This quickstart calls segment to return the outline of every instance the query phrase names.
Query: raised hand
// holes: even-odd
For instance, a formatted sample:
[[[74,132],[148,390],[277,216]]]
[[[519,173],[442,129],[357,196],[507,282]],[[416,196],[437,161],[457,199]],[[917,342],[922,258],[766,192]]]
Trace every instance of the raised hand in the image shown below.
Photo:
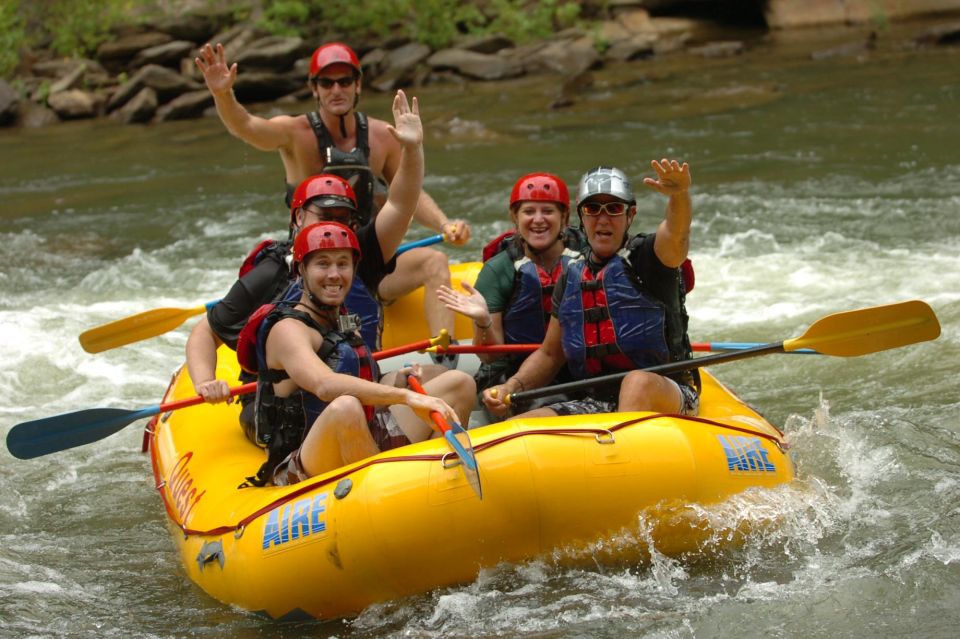
[[[405,94],[402,90],[398,90],[393,102],[392,109],[394,117],[394,126],[387,125],[387,129],[400,144],[406,147],[422,144],[423,136],[422,124],[419,114],[418,101],[415,96],[412,100],[412,107],[408,102]]]
[[[195,63],[203,74],[206,85],[212,94],[216,95],[225,93],[231,90],[235,82],[237,74],[237,63],[228,67],[226,62],[224,49],[222,44],[218,43],[215,48],[208,43],[201,47],[199,57],[195,58]]]
[[[490,315],[486,301],[482,294],[467,282],[462,282],[461,285],[467,294],[463,295],[446,286],[442,286],[437,289],[437,297],[447,308],[479,322],[482,326],[488,324],[490,320]]]
[[[692,182],[688,164],[685,162],[681,165],[675,160],[664,158],[659,162],[655,160],[651,162],[651,166],[657,174],[657,179],[651,178],[644,178],[644,184],[655,191],[668,196],[681,193],[688,190]]]

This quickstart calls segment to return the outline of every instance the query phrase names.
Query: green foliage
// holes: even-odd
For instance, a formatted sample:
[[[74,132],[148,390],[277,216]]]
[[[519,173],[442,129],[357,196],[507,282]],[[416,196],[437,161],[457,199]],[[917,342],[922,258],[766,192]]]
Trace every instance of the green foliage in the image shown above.
[[[276,34],[303,34],[305,25],[320,25],[349,39],[382,39],[391,35],[407,37],[435,48],[447,46],[459,36],[465,34],[502,33],[518,42],[551,35],[554,31],[574,25],[580,14],[580,3],[570,0],[489,0],[486,13],[493,16],[490,20],[477,8],[476,3],[466,3],[461,0],[368,0],[364,3],[353,0],[263,0],[263,14],[258,25]]]
[[[3,0],[0,4],[0,77],[9,78],[18,65],[20,58],[20,51],[26,43],[26,33],[23,18],[18,12],[16,3],[9,0]]]
[[[128,13],[131,3],[127,0],[59,0],[47,4],[51,10],[47,16],[46,22],[52,37],[51,47],[55,53],[71,56],[84,56],[94,52],[99,45],[108,39],[110,28],[116,24]]]
[[[299,34],[302,25],[307,23],[311,13],[311,4],[300,0],[274,0],[268,3],[259,22],[259,26],[272,33],[285,36],[294,36]]]
[[[528,3],[521,0],[492,0],[491,9],[495,16],[485,31],[495,33],[501,33],[514,40],[520,42],[548,36],[554,32],[574,25],[579,16],[580,4],[567,0],[542,0],[538,2]]]

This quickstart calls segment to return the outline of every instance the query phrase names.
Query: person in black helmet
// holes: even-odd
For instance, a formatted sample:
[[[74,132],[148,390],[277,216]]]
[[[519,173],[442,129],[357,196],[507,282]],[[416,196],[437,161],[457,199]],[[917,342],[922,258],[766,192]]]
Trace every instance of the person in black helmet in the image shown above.
[[[267,119],[248,113],[232,92],[237,76],[237,64],[228,65],[223,46],[205,44],[195,60],[214,99],[218,114],[229,132],[259,150],[279,152],[285,171],[287,208],[295,187],[311,175],[333,173],[349,181],[356,194],[362,225],[378,213],[375,201],[376,181],[381,178],[391,185],[400,162],[400,147],[389,133],[386,122],[368,116],[356,110],[362,87],[362,71],[359,59],[353,50],[343,43],[331,42],[316,49],[311,57],[308,82],[317,104],[316,111],[295,116],[279,115]],[[378,292],[380,300],[389,303],[421,286],[425,286],[424,311],[430,331],[435,335],[443,328],[454,334],[454,315],[436,297],[436,288],[450,284],[448,259],[442,251],[423,247],[408,251],[398,258],[396,270],[384,279]],[[444,234],[447,241],[459,246],[470,240],[471,229],[464,220],[450,220],[431,197],[421,190],[414,217],[422,226]]]
[[[577,210],[589,245],[580,257],[570,262],[555,286],[551,318],[544,342],[505,383],[483,392],[484,405],[494,414],[506,414],[508,407],[502,400],[507,394],[545,386],[565,363],[575,379],[586,379],[618,371],[631,371],[619,385],[596,387],[563,401],[530,411],[522,416],[548,416],[602,413],[618,411],[644,411],[696,415],[699,405],[699,378],[695,369],[664,377],[638,369],[691,357],[681,266],[688,256],[692,208],[689,192],[691,180],[688,164],[666,159],[650,163],[658,177],[644,179],[644,184],[669,198],[665,215],[654,234],[631,236],[628,231],[636,212],[636,201],[628,177],[614,167],[598,167],[587,172],[580,181]]]

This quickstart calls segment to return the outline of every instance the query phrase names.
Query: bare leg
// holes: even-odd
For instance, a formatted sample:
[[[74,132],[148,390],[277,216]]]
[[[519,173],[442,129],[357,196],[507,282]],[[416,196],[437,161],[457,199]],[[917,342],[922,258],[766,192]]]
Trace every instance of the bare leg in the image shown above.
[[[301,447],[300,459],[304,469],[311,477],[376,454],[380,452],[371,435],[362,405],[357,398],[350,396],[342,396],[335,399],[326,407],[310,429]]]
[[[657,374],[640,371],[633,371],[625,377],[621,385],[618,409],[623,412],[632,411],[649,411],[661,413],[679,413],[681,409],[682,398],[680,392],[675,383],[667,378]]]
[[[476,400],[476,387],[473,378],[468,374],[461,371],[447,371],[432,380],[423,384],[425,392],[430,395],[443,399],[456,411],[461,425],[465,427],[468,422]],[[427,440],[434,432],[430,425],[425,423],[408,407],[404,405],[394,405],[389,408],[396,418],[399,426],[412,442]]]
[[[406,252],[398,257],[395,271],[383,279],[378,290],[382,299],[388,303],[424,285],[424,311],[431,335],[437,335],[443,327],[453,336],[454,326],[454,312],[446,308],[437,298],[436,291],[441,285],[451,286],[448,260],[444,253],[431,248],[418,248]]]
[[[505,420],[509,420],[521,418],[546,417],[555,417],[559,415],[553,409],[542,407],[514,416],[507,416]]]

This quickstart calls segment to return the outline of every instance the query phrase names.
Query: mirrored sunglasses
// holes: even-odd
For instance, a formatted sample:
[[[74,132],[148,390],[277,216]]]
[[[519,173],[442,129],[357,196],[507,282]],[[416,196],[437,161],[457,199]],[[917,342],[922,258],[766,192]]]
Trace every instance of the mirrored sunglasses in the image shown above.
[[[613,201],[604,203],[594,202],[589,201],[584,203],[580,207],[581,214],[591,217],[599,216],[602,213],[606,213],[608,216],[613,217],[624,215],[629,207],[627,203],[617,201]]]
[[[347,88],[355,82],[355,76],[344,76],[346,77],[333,78],[321,77],[315,79],[315,83],[325,89],[331,89],[335,83],[342,88]]]

